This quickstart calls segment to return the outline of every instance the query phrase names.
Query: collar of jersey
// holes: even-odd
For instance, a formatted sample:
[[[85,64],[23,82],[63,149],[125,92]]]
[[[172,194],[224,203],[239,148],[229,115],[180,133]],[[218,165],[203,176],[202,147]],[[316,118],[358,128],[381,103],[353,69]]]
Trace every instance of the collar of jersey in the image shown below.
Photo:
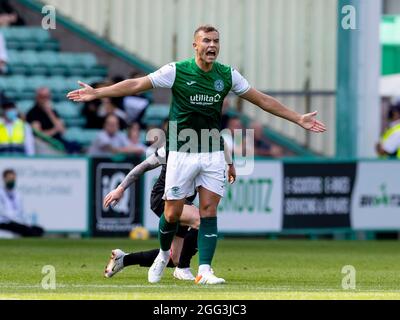
[[[208,74],[212,72],[213,70],[214,72],[215,66],[215,62],[213,63],[212,68],[211,70],[206,72],[207,71],[202,70],[197,64],[195,60],[195,57],[193,57],[192,60],[192,64],[193,64],[195,69],[199,72],[203,74]]]

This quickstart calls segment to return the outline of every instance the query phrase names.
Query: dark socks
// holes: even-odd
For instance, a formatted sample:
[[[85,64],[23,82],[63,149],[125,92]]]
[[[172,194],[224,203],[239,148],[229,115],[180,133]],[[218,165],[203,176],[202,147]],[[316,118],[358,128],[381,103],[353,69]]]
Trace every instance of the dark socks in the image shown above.
[[[155,249],[153,250],[145,251],[143,252],[131,253],[124,256],[123,261],[124,266],[139,265],[142,267],[150,267],[153,263],[159,252],[159,249]],[[167,267],[175,267],[175,266],[170,258]]]
[[[179,261],[178,267],[181,268],[189,268],[191,259],[196,253],[197,251],[198,230],[196,229],[190,229],[187,233],[184,239],[183,245]]]

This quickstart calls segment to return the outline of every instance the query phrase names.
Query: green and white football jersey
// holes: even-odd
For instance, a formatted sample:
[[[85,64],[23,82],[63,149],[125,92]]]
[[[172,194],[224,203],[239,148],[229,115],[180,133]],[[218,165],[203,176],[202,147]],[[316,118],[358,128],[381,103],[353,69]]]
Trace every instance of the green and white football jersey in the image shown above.
[[[213,65],[212,70],[206,72],[200,69],[193,58],[182,61],[168,64],[148,76],[154,88],[172,88],[172,100],[169,115],[169,126],[167,138],[167,150],[172,151],[199,152],[206,152],[219,151],[223,150],[223,141],[219,134],[215,134],[216,131],[220,132],[221,128],[221,112],[224,99],[231,90],[237,95],[241,95],[247,92],[250,88],[248,81],[237,71],[229,66],[216,62]],[[215,131],[209,139],[201,139],[202,134]]]

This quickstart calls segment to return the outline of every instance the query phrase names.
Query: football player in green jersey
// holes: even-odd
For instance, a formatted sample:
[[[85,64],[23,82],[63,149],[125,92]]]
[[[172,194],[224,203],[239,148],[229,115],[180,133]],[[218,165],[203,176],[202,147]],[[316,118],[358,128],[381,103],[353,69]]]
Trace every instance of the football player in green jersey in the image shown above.
[[[170,88],[172,92],[172,99],[169,117],[169,133],[167,139],[168,158],[164,197],[166,201],[164,214],[160,219],[159,230],[160,252],[149,270],[148,279],[151,284],[160,281],[169,259],[169,250],[177,228],[180,215],[186,198],[194,193],[193,186],[197,188],[199,196],[200,226],[198,236],[199,268],[195,283],[204,284],[216,284],[225,283],[224,279],[217,277],[211,270],[211,263],[216,247],[218,234],[217,227],[217,207],[224,194],[225,176],[225,161],[223,153],[223,141],[220,135],[214,133],[220,131],[221,108],[225,96],[231,91],[265,111],[290,121],[307,130],[318,133],[326,131],[325,125],[316,119],[317,112],[300,114],[290,109],[272,97],[252,88],[244,77],[237,70],[216,61],[220,50],[219,33],[213,26],[205,25],[195,30],[193,46],[196,56],[190,59],[168,64],[153,73],[141,78],[126,80],[108,87],[95,89],[84,83],[79,83],[82,88],[71,92],[67,96],[71,101],[82,102],[107,97],[128,96],[154,88]]]

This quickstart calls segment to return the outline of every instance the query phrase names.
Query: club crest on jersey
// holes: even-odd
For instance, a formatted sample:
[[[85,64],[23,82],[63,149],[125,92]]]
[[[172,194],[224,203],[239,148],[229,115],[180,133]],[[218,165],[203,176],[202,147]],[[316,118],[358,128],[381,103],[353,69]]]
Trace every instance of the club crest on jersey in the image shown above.
[[[224,90],[224,84],[223,80],[219,80],[221,79],[217,80],[216,80],[214,84],[214,87],[216,91],[220,92]]]
[[[180,187],[176,186],[172,187],[171,189],[173,196],[179,196]]]

